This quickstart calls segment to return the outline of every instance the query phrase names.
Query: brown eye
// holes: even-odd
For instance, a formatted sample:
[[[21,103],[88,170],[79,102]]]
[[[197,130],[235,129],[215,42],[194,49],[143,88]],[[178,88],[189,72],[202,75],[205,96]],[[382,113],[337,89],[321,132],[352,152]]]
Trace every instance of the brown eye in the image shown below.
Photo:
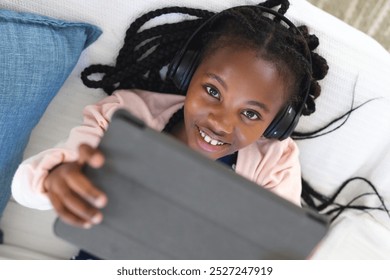
[[[256,112],[251,110],[247,110],[242,113],[246,118],[248,118],[250,120],[259,120],[261,119],[260,114],[259,114]]]
[[[206,86],[205,88],[208,94],[213,97],[217,99],[220,99],[220,95],[219,91],[214,88],[210,86]]]

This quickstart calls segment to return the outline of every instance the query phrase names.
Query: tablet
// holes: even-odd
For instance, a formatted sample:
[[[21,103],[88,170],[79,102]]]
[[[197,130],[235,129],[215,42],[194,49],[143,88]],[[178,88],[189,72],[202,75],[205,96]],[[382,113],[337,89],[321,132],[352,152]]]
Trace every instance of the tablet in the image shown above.
[[[211,160],[189,148],[169,135],[153,130],[127,111],[120,109],[113,116],[107,131],[98,146],[107,158],[104,165],[101,169],[85,168],[85,172],[95,185],[102,189],[108,195],[108,205],[103,209],[104,221],[90,229],[75,228],[57,219],[54,225],[54,233],[65,240],[94,255],[104,259],[187,259],[306,259],[328,230],[328,219],[309,209],[301,208],[237,174],[225,165]]]

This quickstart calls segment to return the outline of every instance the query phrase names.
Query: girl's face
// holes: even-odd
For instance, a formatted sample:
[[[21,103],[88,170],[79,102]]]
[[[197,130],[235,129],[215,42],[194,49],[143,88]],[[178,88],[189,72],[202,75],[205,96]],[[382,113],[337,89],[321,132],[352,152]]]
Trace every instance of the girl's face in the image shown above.
[[[239,50],[229,47],[224,47],[215,51],[204,59],[195,72],[188,89],[184,107],[184,117],[185,131],[184,140],[188,146],[212,159],[217,159],[237,151],[257,141],[282,107],[286,99],[286,88],[283,79],[273,64],[258,57],[255,51],[248,49]]]

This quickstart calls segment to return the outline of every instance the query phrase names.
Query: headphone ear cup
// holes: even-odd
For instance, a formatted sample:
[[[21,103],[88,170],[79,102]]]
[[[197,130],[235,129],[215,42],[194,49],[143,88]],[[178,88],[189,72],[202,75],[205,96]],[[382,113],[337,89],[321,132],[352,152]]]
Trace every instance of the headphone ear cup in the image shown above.
[[[179,52],[174,58],[171,63],[168,69],[167,77],[172,80],[175,86],[182,92],[186,91],[190,83],[192,77],[199,62],[199,57],[200,55],[198,51],[188,50],[183,53]]]
[[[288,105],[278,113],[274,119],[271,123],[267,128],[263,134],[263,136],[267,138],[271,138],[281,140],[283,140],[289,137],[295,128],[298,122],[300,114],[296,112],[296,110],[290,105]]]

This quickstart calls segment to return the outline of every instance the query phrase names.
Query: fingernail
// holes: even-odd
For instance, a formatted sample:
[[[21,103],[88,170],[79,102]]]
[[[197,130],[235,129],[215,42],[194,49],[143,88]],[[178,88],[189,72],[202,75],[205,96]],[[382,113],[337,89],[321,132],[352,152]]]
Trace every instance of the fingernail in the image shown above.
[[[99,168],[103,165],[104,161],[104,160],[100,154],[94,154],[89,163],[92,167],[97,168]]]
[[[85,229],[90,229],[92,226],[92,224],[87,222],[88,223],[84,223],[83,226]]]
[[[101,214],[99,213],[96,214],[92,217],[91,222],[94,224],[99,224],[101,223],[103,218]]]
[[[100,197],[96,198],[94,202],[95,206],[95,207],[99,208],[103,208],[105,206],[106,202],[106,198],[103,196],[98,196]]]

